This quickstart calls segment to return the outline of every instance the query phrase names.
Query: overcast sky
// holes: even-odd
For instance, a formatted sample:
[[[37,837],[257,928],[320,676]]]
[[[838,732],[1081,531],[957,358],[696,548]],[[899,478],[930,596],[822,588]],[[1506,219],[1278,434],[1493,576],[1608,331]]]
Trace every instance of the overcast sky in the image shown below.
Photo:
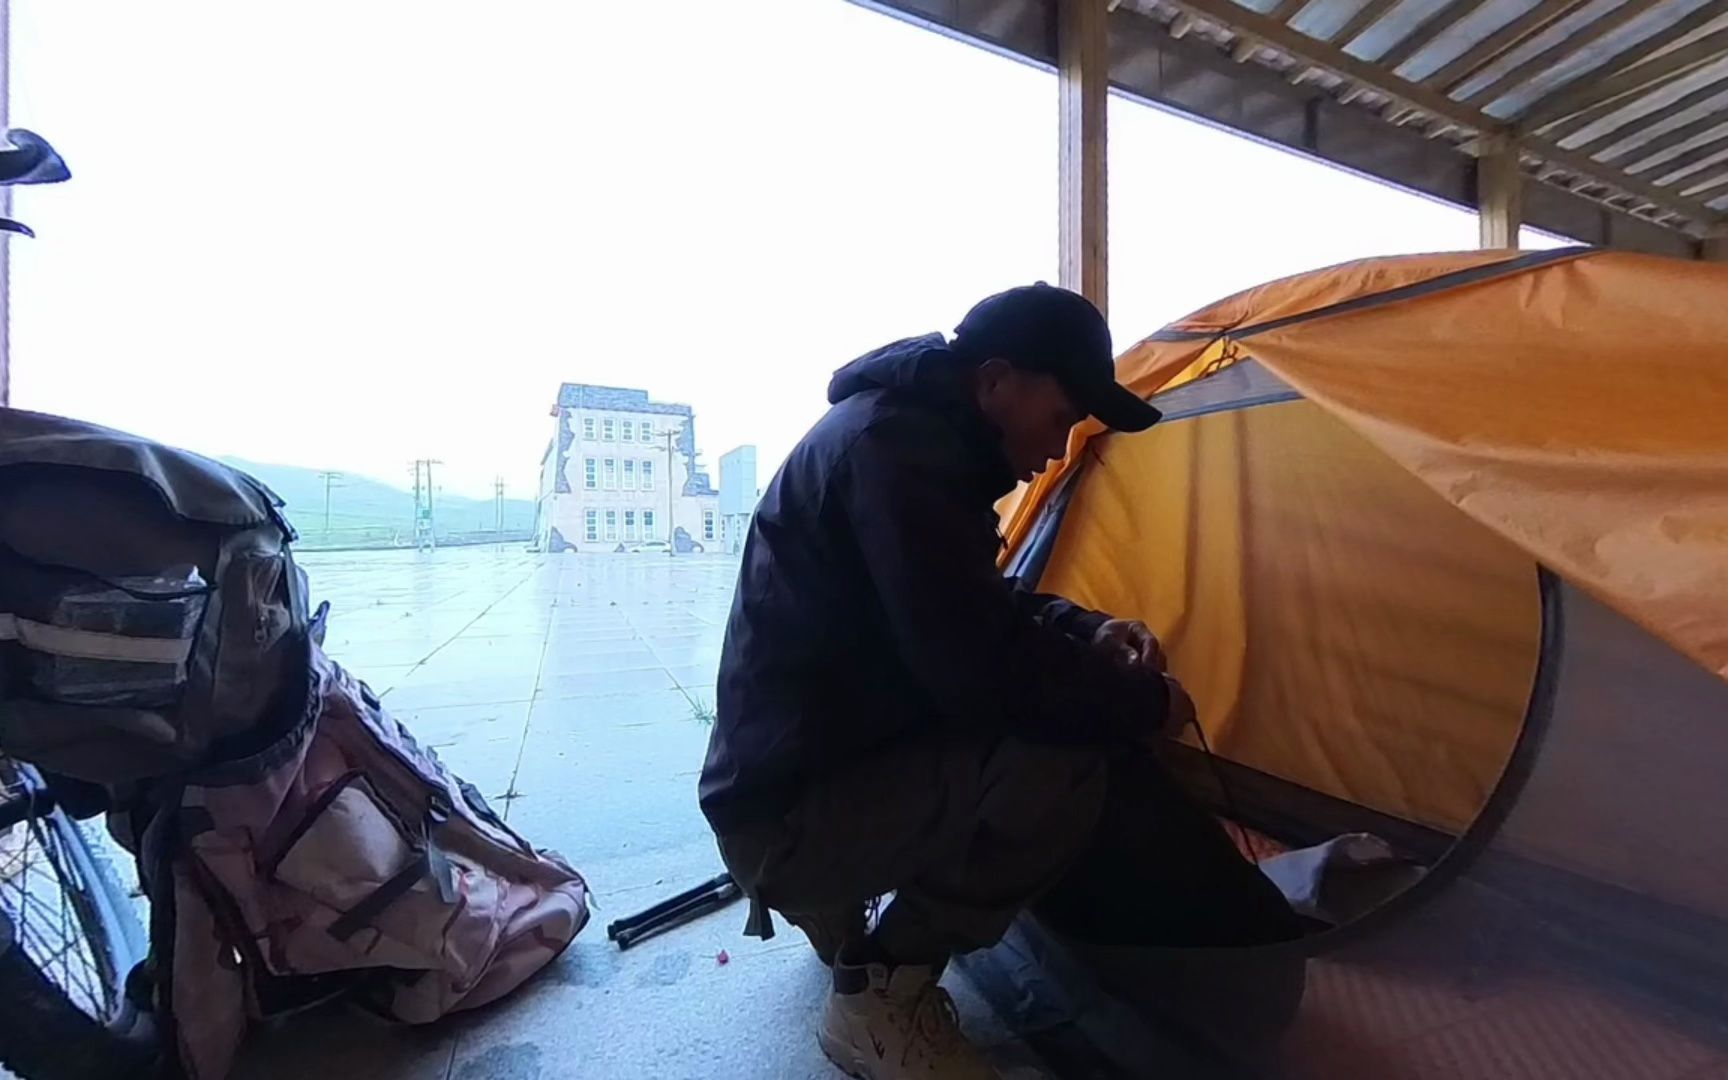
[[[892,338],[951,328],[972,301],[999,288],[1056,275],[1056,90],[1053,76],[836,0],[492,0],[297,0],[13,0],[13,124],[43,132],[61,149],[76,174],[71,184],[19,192],[18,211],[40,238],[13,242],[13,404],[81,416],[213,453],[363,473],[405,485],[411,458],[441,457],[446,488],[484,496],[499,473],[515,496],[531,496],[560,381],[634,386],[694,406],[704,459],[752,441],[767,473],[822,410],[828,374],[856,354]],[[1126,101],[1111,102],[1112,323],[1119,349],[1190,309],[1268,278],[1363,255],[1473,247],[1473,216]]]

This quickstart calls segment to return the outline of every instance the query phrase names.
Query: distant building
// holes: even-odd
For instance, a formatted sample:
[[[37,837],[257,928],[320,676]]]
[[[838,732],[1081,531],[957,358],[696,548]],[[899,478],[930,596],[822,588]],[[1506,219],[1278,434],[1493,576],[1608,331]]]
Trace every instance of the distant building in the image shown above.
[[[741,552],[760,494],[757,484],[757,462],[756,447],[745,444],[720,457],[719,470],[719,509],[721,517],[721,532],[724,549],[731,554]]]
[[[651,401],[646,390],[564,383],[551,411],[555,429],[543,459],[537,513],[537,536],[542,551],[610,551],[644,542],[672,540],[678,551],[720,550],[719,493],[698,464],[692,408],[686,404]]]

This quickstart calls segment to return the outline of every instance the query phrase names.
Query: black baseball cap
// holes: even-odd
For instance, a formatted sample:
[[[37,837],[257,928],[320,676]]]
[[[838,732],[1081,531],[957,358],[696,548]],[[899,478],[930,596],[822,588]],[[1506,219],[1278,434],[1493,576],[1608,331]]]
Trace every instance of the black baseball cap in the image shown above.
[[[1115,381],[1113,351],[1108,325],[1096,306],[1077,293],[1041,282],[992,295],[974,306],[956,327],[952,350],[977,362],[999,357],[1019,369],[1046,373],[1056,378],[1082,410],[1115,431],[1141,432],[1160,420],[1161,412]]]

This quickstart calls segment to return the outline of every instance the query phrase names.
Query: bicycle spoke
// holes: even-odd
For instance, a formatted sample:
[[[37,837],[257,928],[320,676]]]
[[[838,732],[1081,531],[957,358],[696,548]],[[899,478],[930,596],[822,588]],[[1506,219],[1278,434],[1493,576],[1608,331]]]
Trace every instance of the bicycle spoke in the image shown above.
[[[0,909],[4,909],[13,923],[18,944],[41,973],[61,989],[70,1003],[93,1018],[101,1019],[118,999],[117,973],[107,972],[88,933],[86,920],[92,916],[80,902],[90,885],[67,849],[67,838],[58,830],[68,823],[32,816],[0,835]],[[0,787],[5,785],[4,761],[0,758]],[[15,784],[6,793],[18,797]]]

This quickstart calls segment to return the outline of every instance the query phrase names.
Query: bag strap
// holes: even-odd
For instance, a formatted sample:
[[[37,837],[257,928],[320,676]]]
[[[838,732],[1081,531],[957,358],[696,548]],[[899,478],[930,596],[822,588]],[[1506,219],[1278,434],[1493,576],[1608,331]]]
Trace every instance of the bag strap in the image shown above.
[[[0,642],[15,641],[36,652],[71,658],[156,664],[182,664],[189,659],[192,647],[191,639],[142,637],[54,626],[9,613],[0,613]]]
[[[389,906],[404,895],[417,882],[429,874],[430,864],[427,851],[423,850],[411,861],[329,925],[327,932],[338,941],[346,941],[360,930],[368,926]]]

